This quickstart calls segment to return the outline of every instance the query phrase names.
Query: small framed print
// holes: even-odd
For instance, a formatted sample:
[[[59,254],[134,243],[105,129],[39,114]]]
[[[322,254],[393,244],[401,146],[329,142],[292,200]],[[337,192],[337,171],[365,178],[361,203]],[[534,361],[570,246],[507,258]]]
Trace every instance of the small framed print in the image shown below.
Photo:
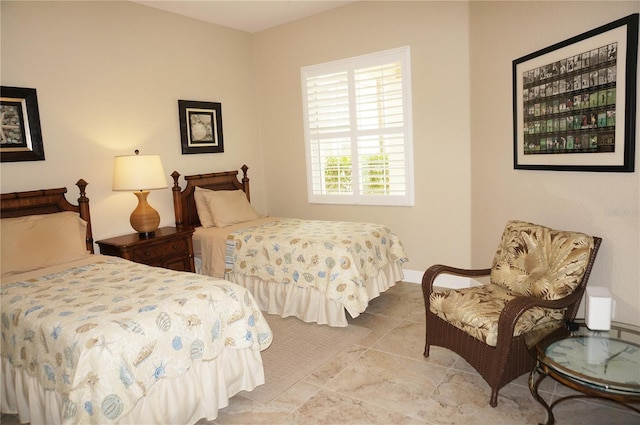
[[[36,161],[45,159],[40,123],[36,89],[0,86],[0,162]]]
[[[221,103],[180,100],[178,102],[181,139],[182,150],[182,154],[213,153],[224,152],[221,109]]]
[[[513,61],[514,168],[534,170],[621,172],[634,172],[635,151],[638,26],[638,14],[633,14],[528,55]]]

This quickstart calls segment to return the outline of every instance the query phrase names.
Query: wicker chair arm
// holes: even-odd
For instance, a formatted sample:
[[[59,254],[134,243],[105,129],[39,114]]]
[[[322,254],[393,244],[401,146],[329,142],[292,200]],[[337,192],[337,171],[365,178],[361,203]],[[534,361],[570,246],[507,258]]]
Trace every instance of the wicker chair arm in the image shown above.
[[[508,348],[512,342],[515,325],[522,314],[527,310],[535,306],[548,307],[557,303],[557,301],[552,301],[542,300],[538,298],[529,296],[520,296],[513,299],[506,304],[500,315],[498,322],[498,331],[496,347],[497,349],[497,355],[495,360],[502,368],[506,367],[506,362],[509,352]],[[498,373],[502,374],[503,370]]]
[[[563,309],[575,303],[577,298],[582,295],[575,292],[565,297],[557,300],[544,300],[536,297],[526,296],[520,296],[513,299],[507,303],[500,315],[498,323],[498,340],[497,345],[510,344],[516,323],[522,314],[527,310],[533,307],[539,307],[553,309]]]
[[[464,269],[440,264],[436,264],[428,268],[424,273],[422,281],[423,292],[427,298],[433,291],[433,283],[440,274],[450,274],[463,277],[473,277],[486,276],[490,275],[491,270],[490,268],[482,269]]]

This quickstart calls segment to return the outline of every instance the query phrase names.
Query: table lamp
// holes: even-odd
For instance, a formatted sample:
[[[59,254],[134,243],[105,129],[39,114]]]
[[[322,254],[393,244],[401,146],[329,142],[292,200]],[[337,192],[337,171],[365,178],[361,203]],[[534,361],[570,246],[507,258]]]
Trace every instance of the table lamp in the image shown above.
[[[142,237],[152,237],[160,222],[160,217],[158,212],[148,204],[147,199],[150,190],[168,188],[160,156],[156,155],[139,155],[139,151],[135,149],[135,155],[115,156],[112,190],[117,191],[132,191],[138,199],[138,204],[135,210],[130,214],[130,224]]]

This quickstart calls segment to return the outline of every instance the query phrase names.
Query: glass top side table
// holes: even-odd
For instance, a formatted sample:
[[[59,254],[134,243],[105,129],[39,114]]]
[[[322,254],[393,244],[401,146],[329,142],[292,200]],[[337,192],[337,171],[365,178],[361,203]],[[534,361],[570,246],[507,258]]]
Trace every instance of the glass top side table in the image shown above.
[[[608,399],[624,406],[640,414],[640,410],[628,403],[640,402],[640,327],[616,322],[612,322],[610,331],[590,331],[582,319],[574,320],[572,331],[567,330],[563,321],[547,324],[529,333],[526,338],[528,348],[536,360],[536,364],[529,377],[529,388],[534,397],[547,411],[547,425],[555,424],[552,410],[555,405],[563,401],[576,398],[593,397]],[[548,376],[581,393],[560,398],[548,405],[538,393],[538,388],[543,379]]]

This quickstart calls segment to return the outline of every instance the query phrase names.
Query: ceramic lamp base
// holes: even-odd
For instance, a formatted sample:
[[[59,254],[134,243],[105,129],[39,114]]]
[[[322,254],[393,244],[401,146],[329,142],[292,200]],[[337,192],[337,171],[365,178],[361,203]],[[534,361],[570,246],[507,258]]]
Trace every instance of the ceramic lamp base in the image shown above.
[[[130,214],[130,224],[136,231],[142,235],[147,236],[151,235],[158,228],[160,221],[160,217],[158,212],[148,204],[147,199],[150,191],[138,191],[134,193],[138,199],[138,204],[135,210]]]

